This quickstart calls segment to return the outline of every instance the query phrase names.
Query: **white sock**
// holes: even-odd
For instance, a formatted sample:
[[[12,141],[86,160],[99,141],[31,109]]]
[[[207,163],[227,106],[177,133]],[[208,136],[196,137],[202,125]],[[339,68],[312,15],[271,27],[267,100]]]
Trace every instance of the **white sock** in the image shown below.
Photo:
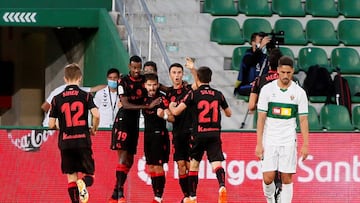
[[[153,198],[158,202],[161,202],[162,200],[162,198],[158,197]]]
[[[290,203],[292,202],[293,192],[293,183],[289,183],[291,184],[282,184],[282,190],[280,194],[281,202],[284,203]]]
[[[275,201],[274,195],[275,193],[275,186],[274,182],[270,183],[272,184],[266,185],[263,180],[262,184],[263,182],[263,188],[264,196],[266,197],[267,203],[274,203]]]

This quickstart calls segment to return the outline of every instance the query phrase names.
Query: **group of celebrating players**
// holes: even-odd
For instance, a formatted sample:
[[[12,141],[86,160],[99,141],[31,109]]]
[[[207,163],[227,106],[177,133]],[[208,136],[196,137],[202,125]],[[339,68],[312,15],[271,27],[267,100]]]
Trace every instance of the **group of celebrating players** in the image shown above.
[[[131,56],[128,64],[129,74],[121,77],[118,82],[117,92],[119,96],[121,104],[112,126],[111,149],[117,151],[118,157],[118,162],[116,166],[116,181],[113,193],[108,202],[113,203],[125,203],[124,188],[128,173],[132,166],[137,149],[139,134],[139,124],[140,112],[144,117],[144,151],[154,194],[153,203],[163,202],[163,196],[166,179],[163,164],[168,162],[170,153],[170,140],[166,122],[172,122],[172,143],[174,147],[174,153],[173,157],[177,164],[179,176],[179,183],[183,196],[181,202],[188,203],[196,203],[196,192],[198,181],[199,164],[205,151],[215,173],[219,184],[219,194],[218,203],[227,203],[227,192],[225,186],[225,171],[221,165],[224,160],[220,137],[221,127],[221,110],[227,117],[231,116],[231,111],[222,93],[210,87],[212,72],[210,68],[205,66],[195,69],[194,62],[191,58],[186,58],[185,67],[191,71],[195,81],[192,85],[183,81],[184,69],[180,63],[174,63],[169,68],[169,74],[173,85],[169,87],[160,85],[156,70],[142,71],[142,59],[138,56]],[[91,94],[83,91],[78,87],[81,79],[81,72],[77,64],[71,64],[65,67],[65,80],[67,87],[62,93],[54,97],[51,106],[49,128],[56,128],[56,119],[59,119],[59,145],[61,153],[61,161],[62,172],[68,176],[68,187],[69,195],[73,203],[87,202],[89,198],[87,187],[92,185],[94,172],[94,162],[92,155],[90,134],[96,134],[100,118],[99,113],[93,101]],[[92,113],[92,125],[90,133],[87,115],[87,109]],[[78,179],[78,172],[85,174],[82,179]],[[81,147],[76,145],[81,142]]]

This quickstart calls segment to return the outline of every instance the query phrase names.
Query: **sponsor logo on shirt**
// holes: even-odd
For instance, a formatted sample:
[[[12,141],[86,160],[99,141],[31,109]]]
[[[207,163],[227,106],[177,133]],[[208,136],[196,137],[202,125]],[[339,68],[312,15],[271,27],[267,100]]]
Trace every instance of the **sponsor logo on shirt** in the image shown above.
[[[287,116],[291,116],[291,108],[278,107],[274,107],[272,110],[272,114],[276,115]]]

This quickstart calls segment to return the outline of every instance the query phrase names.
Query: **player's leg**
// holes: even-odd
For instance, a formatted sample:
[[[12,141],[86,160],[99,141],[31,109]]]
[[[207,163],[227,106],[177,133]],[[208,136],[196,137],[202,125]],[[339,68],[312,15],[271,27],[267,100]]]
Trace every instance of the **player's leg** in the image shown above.
[[[275,185],[275,203],[280,203],[281,201],[280,195],[282,188],[281,173],[278,171],[275,172],[275,177],[274,181]]]
[[[79,203],[80,201],[79,196],[79,192],[77,184],[77,173],[73,173],[69,174],[65,174],[67,175],[68,187],[68,193],[70,198],[72,202],[73,203]]]
[[[282,188],[282,193],[281,191],[280,196],[281,202],[290,202],[292,201],[293,193],[293,188],[292,175],[294,174],[285,173],[281,173],[282,183],[283,181]]]
[[[133,164],[134,156],[135,155],[131,154],[127,151],[122,150],[118,150],[118,156],[119,160],[118,165],[116,171],[117,184],[118,194],[118,199],[124,199],[124,185],[126,181],[129,171]]]
[[[196,194],[197,190],[198,180],[199,164],[200,162],[194,159],[193,158],[190,162],[190,167],[188,175],[189,187],[189,195],[190,201],[188,202],[196,202]]]
[[[89,195],[85,185],[84,181],[78,179],[78,172],[86,172],[88,171],[93,174],[94,164],[92,157],[88,158],[87,154],[91,155],[91,150],[69,149],[67,150],[61,150],[61,168],[63,173],[67,175],[68,183],[68,193],[70,198],[73,203],[77,203],[81,202],[83,203],[88,201]],[[86,163],[93,164],[86,168],[84,165],[88,165]]]
[[[118,162],[116,168],[116,182],[112,196],[109,201],[109,203],[113,202],[122,203],[126,202],[124,195],[124,185],[127,178],[128,173],[133,164],[134,158],[134,154],[136,154],[137,145],[139,136],[138,119],[137,115],[130,117],[126,117],[120,112],[123,112],[119,110],[112,130],[112,138],[111,149],[117,150],[118,158]]]
[[[178,169],[179,183],[181,189],[183,194],[184,195],[183,200],[189,197],[188,177],[188,173],[190,164],[189,159],[189,139],[186,135],[182,134],[183,135],[174,135],[173,140],[174,149],[174,153],[173,157],[177,164]]]
[[[275,189],[276,189],[274,181],[275,177],[275,172],[278,168],[278,161],[279,157],[278,148],[277,146],[273,146],[265,145],[264,148],[264,156],[262,161],[261,161],[263,176],[263,181],[262,183],[264,195],[268,203],[274,203],[275,201]]]
[[[165,173],[162,165],[152,165],[153,171],[151,174],[152,185],[154,194],[154,198],[153,203],[158,203],[162,202],[162,198],[163,196],[166,179],[165,178]]]
[[[199,165],[205,151],[205,148],[203,144],[199,138],[195,136],[193,136],[191,143],[192,145],[190,151],[190,156],[191,158],[189,171],[188,175],[188,179],[190,200],[189,202],[194,203],[196,203],[196,195],[198,183],[198,179]]]
[[[224,155],[223,154],[221,142],[220,135],[216,137],[214,137],[208,138],[205,145],[206,147],[207,155],[209,161],[210,161],[213,170],[216,175],[219,185],[219,192],[218,203],[227,203],[227,191],[225,185],[225,171],[223,167],[222,168],[222,163],[225,159]]]
[[[264,195],[266,199],[267,203],[274,203],[275,201],[275,185],[274,181],[275,175],[275,171],[266,171],[268,172],[263,172],[263,181],[262,183]]]
[[[169,156],[169,150],[166,148],[169,147],[169,141],[167,131],[162,132],[145,133],[144,145],[144,149],[146,160],[149,170],[151,178],[152,185],[154,196],[153,203],[161,203],[164,191],[165,185],[165,173],[163,168],[163,164],[168,162]],[[163,137],[167,137],[167,139]]]
[[[187,165],[190,163],[184,160],[179,160],[177,161],[176,161],[178,169],[179,183],[181,190],[184,196],[184,198],[189,196],[188,179],[188,170]]]
[[[282,191],[280,194],[281,202],[290,202],[292,201],[293,193],[293,185],[292,176],[295,172],[296,174],[297,156],[296,143],[293,144],[295,145],[289,146],[285,146],[281,148],[284,148],[280,151],[279,170],[281,173],[282,187]]]
[[[83,178],[77,180],[76,182],[78,187],[80,199],[81,202],[84,203],[88,202],[89,197],[89,193],[88,192],[87,187],[89,187],[93,184],[94,180],[95,165],[93,157],[93,153],[91,148],[86,148],[84,149],[79,149],[77,150],[80,158],[78,162],[76,162],[80,165],[77,167],[76,171],[81,172],[84,174]]]

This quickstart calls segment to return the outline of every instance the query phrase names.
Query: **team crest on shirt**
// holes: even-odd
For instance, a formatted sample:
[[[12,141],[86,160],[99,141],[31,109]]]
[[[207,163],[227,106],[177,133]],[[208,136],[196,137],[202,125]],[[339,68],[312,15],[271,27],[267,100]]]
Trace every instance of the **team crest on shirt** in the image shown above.
[[[294,94],[293,96],[292,94],[290,97],[291,100],[294,100],[295,98]]]
[[[142,94],[142,90],[141,89],[137,89],[136,91],[136,95],[141,96]]]

